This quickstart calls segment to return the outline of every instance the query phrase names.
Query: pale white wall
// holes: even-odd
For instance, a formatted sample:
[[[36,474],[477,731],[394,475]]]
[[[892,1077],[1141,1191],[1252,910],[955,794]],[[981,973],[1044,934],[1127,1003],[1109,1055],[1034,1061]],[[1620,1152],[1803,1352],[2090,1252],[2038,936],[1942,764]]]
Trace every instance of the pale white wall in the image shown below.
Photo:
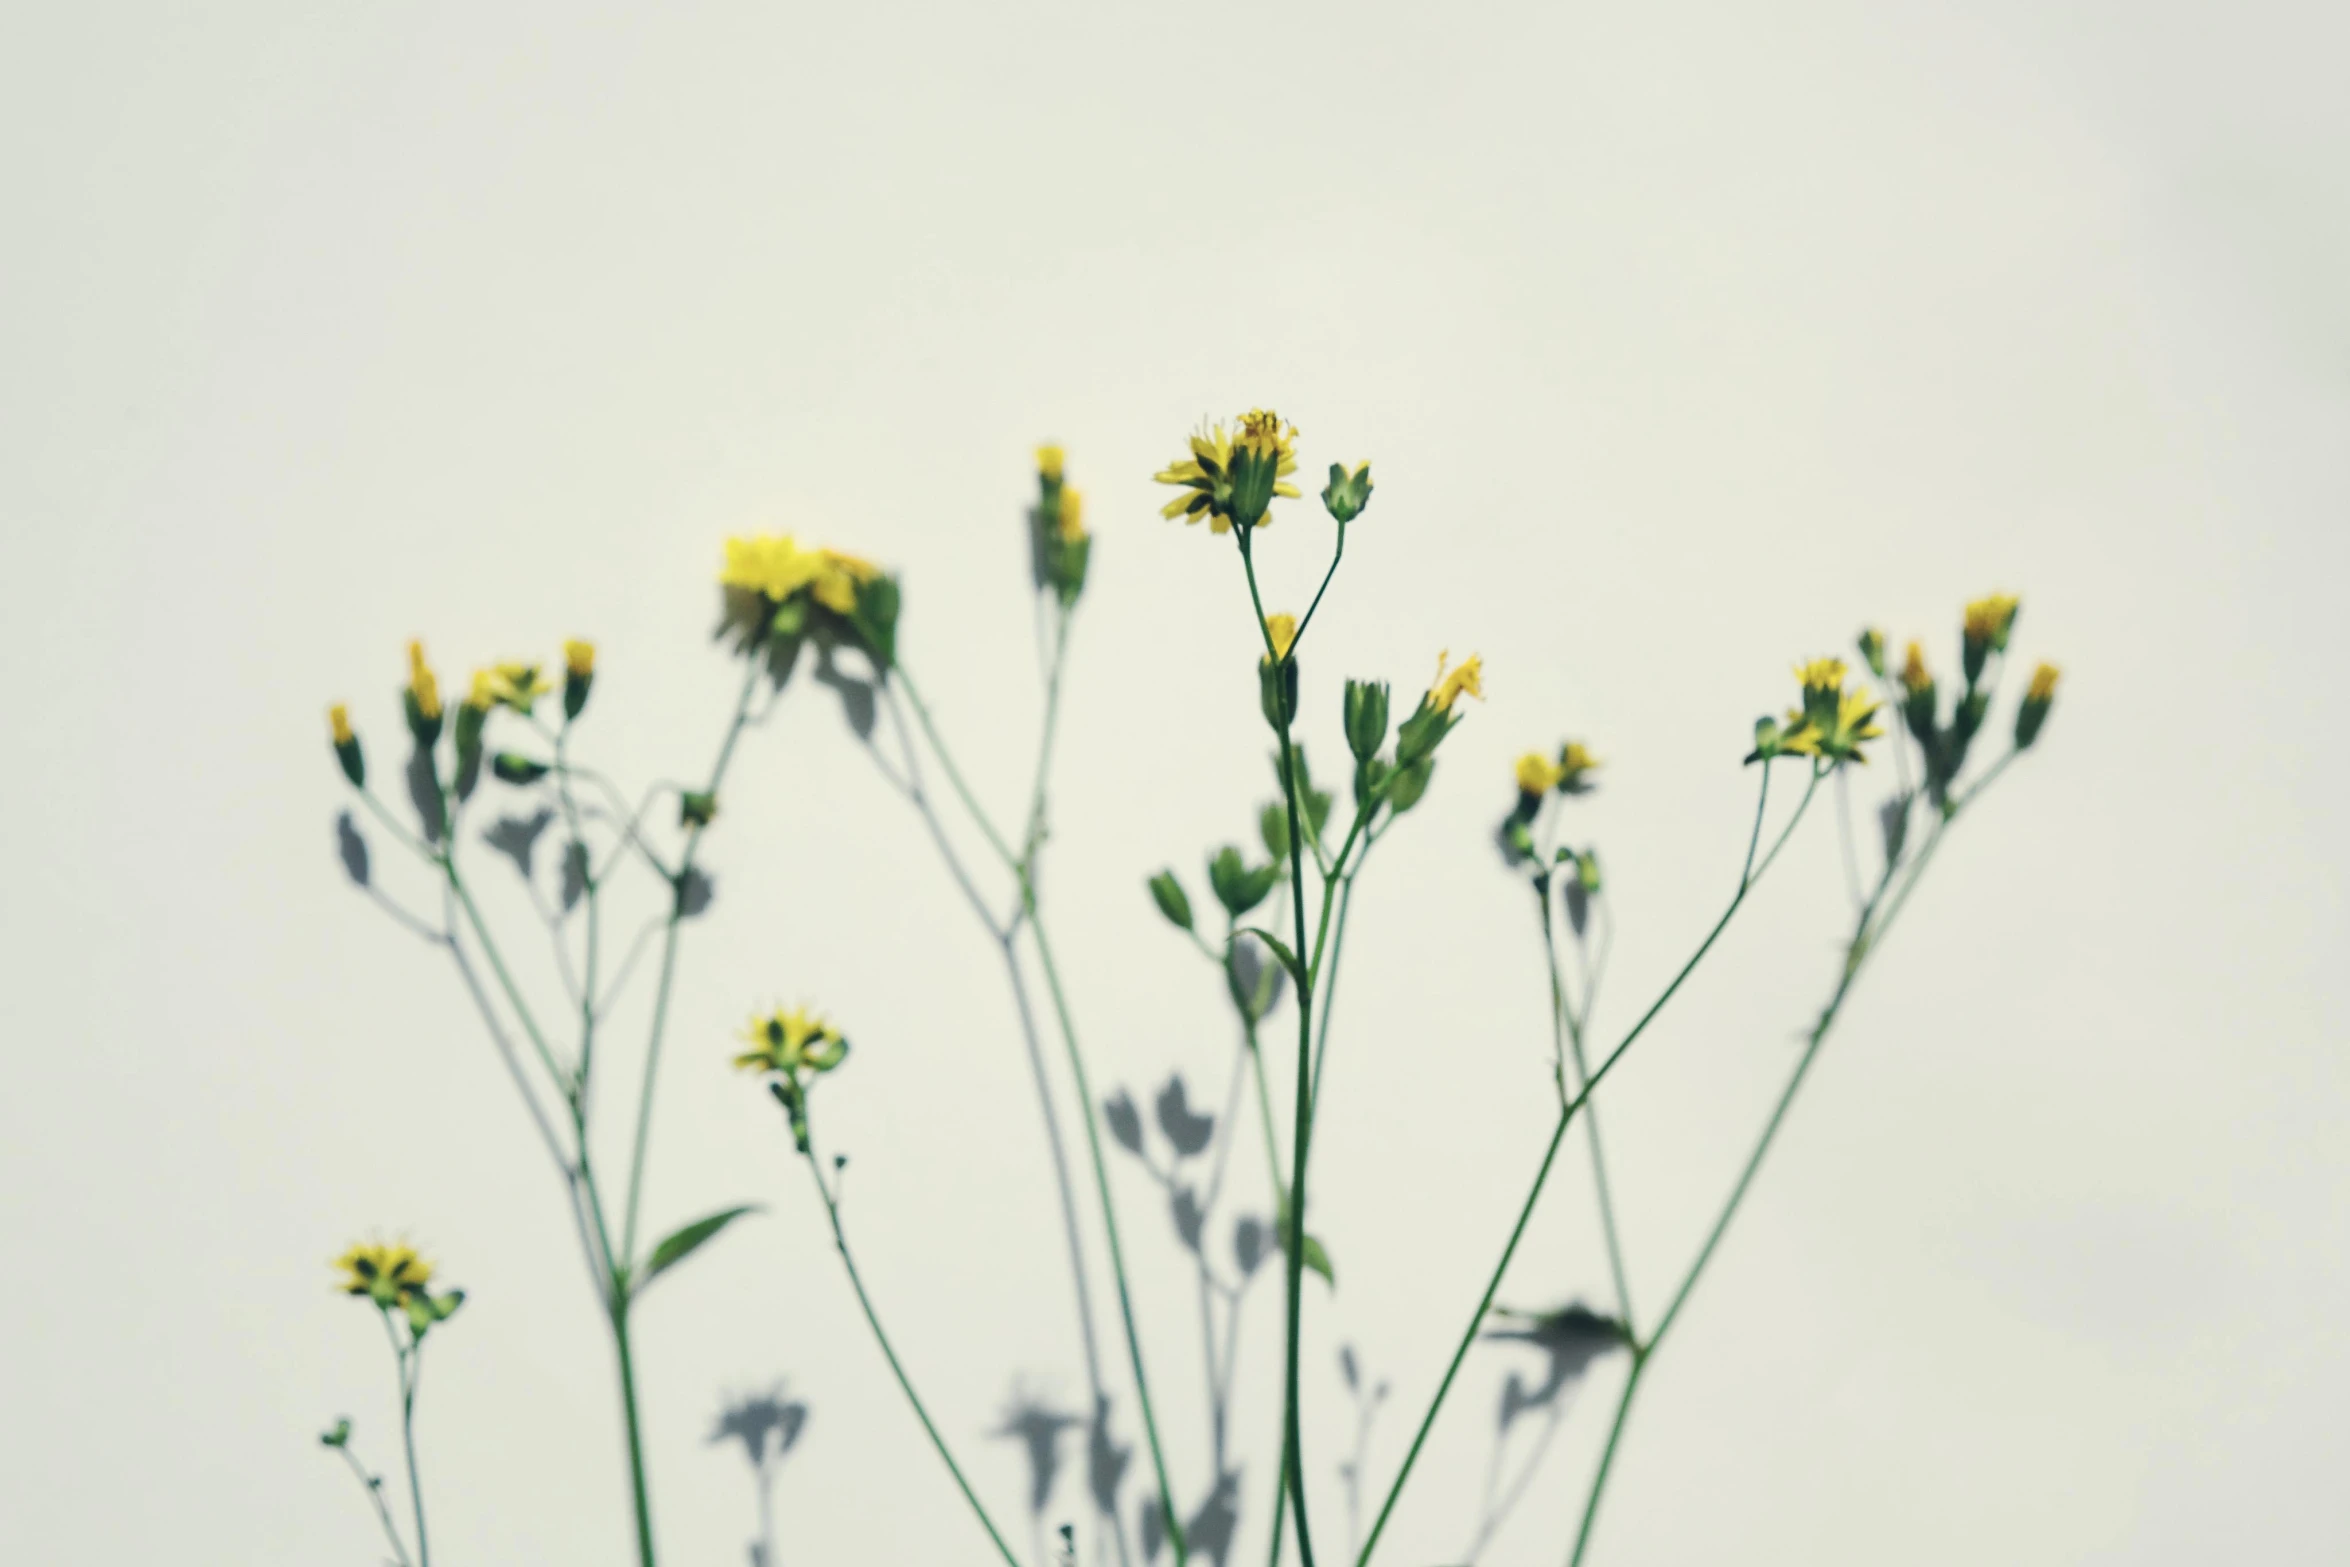
[[[331,854],[340,800],[321,709],[351,699],[389,772],[401,642],[423,632],[453,679],[462,665],[599,639],[596,754],[634,777],[703,767],[732,677],[707,639],[717,541],[733,529],[786,528],[903,567],[909,656],[1007,812],[1034,732],[1020,509],[1034,440],[1066,441],[1100,532],[1071,686],[1053,887],[1074,999],[1105,1083],[1218,1072],[1229,1058],[1215,996],[1160,926],[1139,879],[1243,832],[1266,789],[1232,562],[1199,533],[1159,524],[1149,475],[1201,413],[1273,400],[1306,431],[1307,460],[1371,456],[1380,492],[1307,660],[1319,744],[1335,747],[1336,681],[1348,671],[1410,687],[1440,646],[1484,652],[1493,699],[1456,736],[1424,813],[1375,862],[1320,1152],[1320,1224],[1338,1256],[1335,1304],[1315,1298],[1314,1413],[1324,1539],[1343,1535],[1332,1353],[1342,1335],[1396,1381],[1372,1466],[1398,1454],[1544,1135],[1541,998],[1520,897],[1492,862],[1509,757],[1564,730],[1608,756],[1606,788],[1585,810],[1619,895],[1622,933],[1603,1017],[1619,1029],[1685,952],[1727,890],[1752,776],[1736,765],[1795,656],[1833,648],[1867,617],[1947,644],[1960,599],[2002,585],[2025,595],[2019,650],[2069,670],[2046,748],[1993,799],[1922,891],[1645,1399],[1602,1537],[1612,1562],[2207,1563],[2348,1553],[2342,712],[2350,36],[2336,7],[20,7],[0,26],[0,513],[9,601],[0,1199],[15,1282],[0,1294],[0,1556],[16,1562],[373,1560],[368,1519],[313,1434],[346,1411],[388,1462],[386,1376],[371,1325],[327,1290],[324,1260],[369,1226],[411,1230],[476,1302],[434,1352],[427,1459],[447,1562],[621,1562],[618,1441],[599,1336],[551,1186],[449,975],[343,884]],[[727,1032],[754,1001],[823,1001],[856,1033],[853,1065],[822,1090],[830,1139],[854,1153],[851,1216],[910,1358],[990,1494],[1017,1516],[1012,1450],[981,1439],[1015,1378],[1073,1400],[1080,1383],[1033,1102],[985,939],[963,918],[920,837],[845,739],[836,711],[803,686],[748,750],[710,853],[722,894],[683,967],[650,1204],[667,1221],[754,1196],[770,1210],[648,1304],[643,1354],[671,1560],[740,1561],[749,1487],[734,1457],[699,1445],[720,1393],[783,1375],[814,1404],[782,1488],[789,1562],[979,1561],[978,1542],[882,1377],[771,1109],[721,1067]],[[1788,1042],[1831,976],[1843,878],[1825,816],[1609,1095],[1638,1295],[1660,1296],[1790,1058]],[[1504,1358],[1481,1358],[1391,1539],[1399,1563],[1461,1549]],[[1203,1479],[1195,1322],[1147,1185],[1122,1186],[1187,1487]],[[1544,1210],[1507,1299],[1605,1292],[1578,1154]],[[1555,1562],[1617,1370],[1596,1380],[1495,1562]],[[1302,597],[1322,531],[1301,516],[1264,545],[1276,598]],[[1252,1406],[1249,1503],[1263,1491],[1270,1413]],[[1273,1318],[1252,1320],[1253,1373],[1269,1375]]]

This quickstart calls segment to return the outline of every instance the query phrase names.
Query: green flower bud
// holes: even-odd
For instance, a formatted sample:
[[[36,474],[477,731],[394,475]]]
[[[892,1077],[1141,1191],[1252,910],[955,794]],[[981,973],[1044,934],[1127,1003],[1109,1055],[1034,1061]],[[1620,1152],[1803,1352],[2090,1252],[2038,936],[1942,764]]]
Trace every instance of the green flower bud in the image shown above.
[[[1276,861],[1287,860],[1290,850],[1290,841],[1286,803],[1277,801],[1264,807],[1260,815],[1260,836],[1270,857]]]
[[[1247,868],[1238,849],[1227,845],[1210,860],[1208,870],[1212,890],[1229,915],[1235,919],[1242,917],[1264,901],[1279,880],[1280,866],[1272,863],[1253,871]]]
[[[363,788],[365,783],[365,763],[360,743],[349,722],[347,707],[337,704],[329,709],[330,731],[334,750],[343,773],[353,787]]]
[[[1329,513],[1342,525],[1350,522],[1366,508],[1372,491],[1369,464],[1365,461],[1350,473],[1342,464],[1333,463],[1329,471],[1329,481],[1321,496]]]
[[[1294,721],[1298,707],[1298,666],[1295,658],[1284,657],[1277,664],[1269,659],[1259,659],[1261,709],[1268,724],[1277,733],[1283,732],[1288,724]]]
[[[702,791],[687,791],[680,794],[680,826],[688,828],[705,828],[713,822],[718,811],[718,800],[714,793]]]
[[[1160,912],[1169,922],[1186,931],[1194,930],[1193,915],[1187,893],[1171,869],[1167,869],[1150,878],[1147,885]]]
[[[1399,768],[1386,796],[1392,813],[1399,815],[1413,808],[1423,796],[1431,780],[1435,763],[1433,758],[1424,758],[1409,765]]]
[[[2017,750],[2027,749],[2035,743],[2052,706],[2060,674],[2056,666],[2043,662],[2036,669],[2018,710],[2014,733],[2014,744]]]
[[[533,784],[545,776],[550,770],[548,766],[520,753],[508,752],[498,754],[492,761],[492,770],[501,781],[518,786]]]
[[[567,721],[577,719],[587,702],[594,681],[595,649],[591,642],[572,640],[565,643],[566,674],[563,695],[563,707]]]
[[[1857,640],[1858,649],[1870,670],[1880,679],[1886,676],[1885,653],[1885,636],[1879,628],[1870,627],[1863,630]]]
[[[1351,679],[1345,682],[1343,703],[1344,727],[1350,748],[1358,761],[1367,761],[1376,756],[1385,744],[1389,717],[1389,686],[1384,682],[1359,682]]]
[[[1587,895],[1598,895],[1602,889],[1602,880],[1599,862],[1595,850],[1585,849],[1577,853],[1575,857],[1577,883]]]

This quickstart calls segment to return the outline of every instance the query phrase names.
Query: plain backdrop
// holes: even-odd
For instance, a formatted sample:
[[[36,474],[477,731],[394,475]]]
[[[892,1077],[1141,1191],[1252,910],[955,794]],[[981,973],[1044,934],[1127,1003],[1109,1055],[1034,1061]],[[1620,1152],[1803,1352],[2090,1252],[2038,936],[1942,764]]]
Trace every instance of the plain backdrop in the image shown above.
[[[1174,863],[1204,903],[1199,861],[1271,793],[1238,570],[1226,544],[1156,519],[1155,470],[1201,416],[1272,402],[1303,429],[1307,469],[1370,457],[1379,482],[1304,662],[1309,742],[1334,757],[1342,675],[1416,691],[1443,647],[1487,660],[1433,791],[1374,861],[1357,908],[1317,1159],[1317,1223],[1339,1270],[1309,1312],[1309,1456],[1325,1542],[1344,1539],[1348,1342],[1392,1391],[1367,1450],[1383,1483],[1475,1298],[1547,1130],[1543,980],[1524,895],[1489,836],[1526,748],[1584,736],[1607,759],[1569,835],[1603,847],[1619,922],[1599,1031],[1613,1037],[1712,919],[1734,877],[1752,800],[1748,728],[1865,621],[1923,637],[1946,670],[1960,603],[2003,587],[2024,596],[2017,648],[2067,668],[2044,744],[1953,840],[1852,1006],[1740,1223],[1642,1395],[1594,1560],[1619,1563],[2283,1563],[2350,1557],[2341,801],[2350,576],[2350,100],[2338,6],[16,6],[0,21],[0,1555],[13,1562],[362,1563],[381,1557],[351,1477],[314,1440],[338,1414],[393,1463],[390,1373],[325,1261],[355,1235],[412,1235],[473,1301],[436,1344],[422,1404],[438,1561],[627,1561],[626,1504],[607,1350],[541,1155],[447,965],[338,871],[324,706],[346,700],[391,775],[404,643],[427,637],[446,681],[489,659],[601,646],[586,755],[631,783],[705,770],[736,678],[708,634],[729,533],[787,530],[904,572],[905,650],[999,815],[1017,810],[1039,715],[1022,512],[1034,442],[1064,441],[1099,539],[1068,685],[1047,891],[1098,1086],[1147,1094],[1180,1069],[1213,1101],[1234,1058],[1212,974],[1162,925],[1141,889]],[[640,1317],[664,1559],[740,1562],[753,1492],[738,1454],[705,1442],[722,1400],[785,1379],[809,1403],[778,1496],[784,1563],[983,1561],[982,1542],[886,1380],[772,1106],[724,1066],[753,1005],[807,999],[858,1042],[820,1094],[851,1221],[901,1343],[979,1485],[1026,1540],[1014,1394],[1081,1404],[1083,1377],[1036,1101],[1001,967],[827,691],[799,683],[741,754],[707,858],[718,897],[688,936],[662,1077],[647,1205],[656,1230],[730,1201],[766,1208],[664,1283]],[[1604,1095],[1636,1297],[1652,1313],[1690,1255],[1832,978],[1848,913],[1831,801]],[[1148,1179],[1117,1169],[1172,1461],[1188,1497],[1205,1489],[1190,1277]],[[1483,1485],[1502,1382],[1537,1356],[1473,1356],[1382,1559],[1459,1559]],[[1560,1563],[1623,1364],[1602,1361],[1485,1561]],[[1578,1144],[1538,1216],[1504,1301],[1606,1303]],[[1277,1360],[1272,1290],[1242,1331],[1243,1546],[1261,1552]],[[1314,512],[1264,537],[1269,594],[1295,609],[1327,547]],[[379,832],[381,886],[427,909],[424,882]],[[1267,1204],[1252,1142],[1236,1150],[1240,1208]],[[1083,1518],[1074,1454],[1042,1521]]]

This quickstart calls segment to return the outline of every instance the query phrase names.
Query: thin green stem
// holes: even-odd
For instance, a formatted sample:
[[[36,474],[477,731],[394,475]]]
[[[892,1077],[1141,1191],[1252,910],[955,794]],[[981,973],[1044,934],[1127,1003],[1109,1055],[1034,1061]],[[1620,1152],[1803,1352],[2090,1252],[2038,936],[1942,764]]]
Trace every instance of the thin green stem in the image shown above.
[[[1023,860],[1013,852],[978,802],[939,733],[909,669],[901,658],[891,668],[915,713],[918,723],[962,804],[1003,863],[1018,874]]]
[[[1110,1252],[1124,1332],[1137,1389],[1138,1402],[1158,1484],[1161,1509],[1178,1567],[1188,1561],[1188,1546],[1176,1513],[1142,1352],[1122,1244],[1088,1076],[1047,932],[1038,914],[1033,882],[1024,875],[1021,882],[1024,907],[1081,1103],[1090,1157]]]
[[[1023,1567],[969,1482],[909,1378],[883,1326],[859,1272],[845,1234],[837,1193],[825,1178],[811,1135],[800,1148],[825,1207],[837,1250],[866,1321],[898,1385],[968,1505],[1008,1567]]]
[[[1766,762],[1758,791],[1756,814],[1737,889],[1724,912],[1674,978],[1562,1109],[1510,1236],[1452,1356],[1358,1558],[1358,1567],[1369,1561],[1471,1345],[1484,1322],[1549,1175],[1559,1147],[1572,1120],[1708,954],[1801,819],[1816,789],[1819,775],[1815,768],[1803,797],[1766,856],[1756,860],[1768,798],[1769,766]]]
[[[402,1434],[417,1546],[417,1567],[429,1567],[430,1559],[426,1520],[414,1431],[414,1407],[420,1373],[421,1342],[412,1342],[403,1349],[397,1345],[395,1336],[402,1401]]]
[[[1590,1077],[1583,1041],[1582,1025],[1568,1002],[1558,957],[1547,876],[1535,882],[1550,987],[1555,1051],[1574,1067],[1576,1093],[1588,1087]],[[1590,1145],[1596,1198],[1621,1319],[1628,1334],[1634,1332],[1633,1313],[1618,1224],[1601,1139],[1599,1115],[1595,1105],[1585,1110],[1586,1134]]]
[[[1285,1252],[1287,1293],[1284,1395],[1285,1461],[1302,1567],[1313,1567],[1314,1558],[1303,1472],[1300,1360],[1308,1166],[1313,1122],[1312,1064],[1314,982],[1321,955],[1322,935],[1317,935],[1312,965],[1301,960],[1294,976],[1299,1023],[1292,1156]],[[1299,796],[1299,768],[1286,704],[1280,704],[1278,724],[1291,865],[1291,884],[1295,934],[1302,948],[1307,925],[1303,873],[1304,834]],[[1251,603],[1270,658],[1278,662],[1282,653],[1272,646],[1250,550],[1250,529],[1237,532]],[[1322,929],[1326,935],[1331,903],[1327,882],[1324,889]]]
[[[384,1496],[380,1477],[370,1475],[352,1451],[347,1440],[340,1447],[342,1455],[367,1494],[399,1567],[411,1567],[411,1561]]]
[[[644,1445],[628,1319],[629,1307],[627,1297],[616,1289],[610,1311],[618,1373],[622,1388],[634,1514],[640,1563],[648,1567],[656,1560],[650,1513],[650,1496],[644,1460]]]
[[[689,831],[680,853],[677,876],[672,887],[672,905],[664,933],[662,958],[649,1032],[646,1063],[641,1084],[626,1199],[622,1249],[623,1265],[631,1265],[637,1254],[636,1241],[656,1083],[674,977],[688,881],[705,825],[696,823]],[[703,792],[715,797],[744,727],[751,698],[764,665],[760,659],[749,660],[734,712]]]
[[[1889,863],[1856,919],[1839,977],[1826,1005],[1807,1036],[1802,1052],[1698,1253],[1645,1343],[1636,1348],[1633,1369],[1621,1398],[1610,1437],[1588,1494],[1569,1567],[1580,1567],[1592,1537],[1598,1511],[1641,1374],[1680,1315],[1738,1213],[1799,1092],[1864,968],[1879,948],[1960,812],[1996,780],[2014,754],[2011,750],[1968,794],[1957,797],[1912,861]]]

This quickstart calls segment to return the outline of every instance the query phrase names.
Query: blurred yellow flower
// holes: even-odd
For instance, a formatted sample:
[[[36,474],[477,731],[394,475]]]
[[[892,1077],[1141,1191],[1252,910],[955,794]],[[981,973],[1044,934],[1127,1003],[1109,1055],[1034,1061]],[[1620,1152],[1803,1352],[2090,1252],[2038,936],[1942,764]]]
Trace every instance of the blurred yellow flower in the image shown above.
[[[592,642],[580,640],[566,640],[563,649],[568,672],[575,677],[586,678],[594,673],[596,649]]]
[[[349,745],[355,738],[349,719],[347,705],[335,704],[329,708],[330,727],[334,744],[338,746]]]
[[[427,720],[437,719],[441,714],[441,705],[436,676],[426,660],[421,640],[412,640],[408,647],[410,670],[410,688],[414,695],[418,715]]]
[[[1266,633],[1271,643],[1274,658],[1286,659],[1294,645],[1298,628],[1296,618],[1286,613],[1276,613],[1266,617],[1264,624]]]
[[[1448,669],[1449,650],[1440,654],[1436,678],[1425,698],[1425,706],[1431,710],[1449,713],[1458,697],[1464,693],[1483,701],[1481,656],[1472,654],[1458,667]]]
[[[741,1069],[790,1075],[802,1068],[823,1072],[838,1064],[846,1052],[846,1041],[839,1031],[814,1011],[794,1007],[754,1016],[739,1036],[750,1048],[734,1056],[732,1064]]]
[[[1542,796],[1558,785],[1563,775],[1560,767],[1539,752],[1528,752],[1519,758],[1515,765],[1515,779],[1520,792],[1529,796]]]
[[[406,1244],[362,1243],[353,1245],[331,1265],[342,1270],[345,1276],[337,1281],[337,1287],[350,1295],[368,1295],[386,1307],[403,1304],[410,1295],[421,1293],[435,1271],[432,1265]]]

